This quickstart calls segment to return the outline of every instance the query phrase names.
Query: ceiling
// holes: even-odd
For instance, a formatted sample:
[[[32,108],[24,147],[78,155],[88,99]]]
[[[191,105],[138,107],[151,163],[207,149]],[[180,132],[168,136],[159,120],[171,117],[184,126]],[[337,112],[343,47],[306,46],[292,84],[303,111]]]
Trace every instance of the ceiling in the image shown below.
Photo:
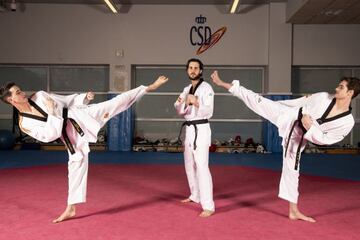
[[[147,4],[151,5],[156,4],[167,5],[171,5],[180,4],[178,5],[189,4],[195,5],[204,4],[208,5],[215,4],[231,4],[233,0],[111,0],[115,3],[124,4]],[[16,0],[17,2],[22,3],[37,3],[58,4],[103,4],[105,0]],[[286,0],[240,0],[240,4],[265,4],[269,2],[286,2]],[[10,3],[12,0],[5,0],[5,2]]]
[[[302,4],[299,4],[298,10],[288,18],[288,22],[296,24],[360,24],[360,0],[302,0]]]
[[[240,4],[245,5],[249,5],[267,4],[270,2],[287,2],[287,22],[295,24],[360,24],[360,0],[240,0]],[[124,5],[148,4],[151,5],[157,4],[166,5],[202,5],[200,4],[209,5],[218,5],[231,4],[234,0],[112,0],[115,4]],[[16,0],[17,3],[24,4],[84,4],[88,5],[95,4],[104,4],[104,0]],[[9,9],[9,5],[12,0],[0,0],[0,10],[5,11]]]

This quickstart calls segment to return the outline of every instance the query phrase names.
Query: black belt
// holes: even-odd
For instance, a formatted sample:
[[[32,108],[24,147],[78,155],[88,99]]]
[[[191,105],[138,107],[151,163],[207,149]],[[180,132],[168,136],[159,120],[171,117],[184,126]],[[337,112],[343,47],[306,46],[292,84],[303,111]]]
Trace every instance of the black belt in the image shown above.
[[[178,143],[179,141],[181,145],[181,141],[182,142],[180,138],[184,125],[189,126],[193,125],[195,129],[195,136],[193,146],[194,144],[194,149],[195,151],[197,147],[196,143],[198,130],[196,125],[201,124],[205,124],[209,122],[208,119],[202,119],[200,120],[186,121],[182,124],[178,137]]]
[[[300,108],[298,114],[297,121],[296,119],[292,126],[286,142],[285,154],[285,158],[286,157],[289,144],[294,128],[297,126],[302,130],[301,140],[300,140],[296,153],[295,167],[293,168],[296,170],[298,170],[298,166],[300,161],[300,153],[301,147],[303,140],[304,135],[306,132],[306,130],[303,125],[301,121],[301,120],[303,116],[302,112],[302,108]]]
[[[300,150],[304,135],[305,134],[307,130],[303,127],[301,120],[303,115],[302,114],[302,108],[300,108],[299,111],[297,120],[294,123],[289,134],[288,139],[286,145],[285,153],[285,157],[287,156],[286,155],[290,139],[293,131],[296,125],[300,127],[303,132],[301,138],[297,151],[296,155],[295,170],[299,169],[298,168],[299,163],[300,159]],[[335,104],[336,103],[336,99],[334,98],[329,105],[324,113],[320,118],[316,119],[316,122],[320,125],[326,122],[332,121],[345,116],[351,114],[351,107],[349,107],[349,110],[333,117],[327,118],[326,118]]]
[[[68,110],[67,108],[63,108],[63,119],[62,134],[64,141],[65,145],[72,155],[73,154],[75,153],[75,150],[67,134],[66,130],[67,124],[67,120],[69,120],[75,129],[80,135],[81,137],[84,136],[84,132],[83,131],[79,125],[74,119],[70,118],[68,118]]]

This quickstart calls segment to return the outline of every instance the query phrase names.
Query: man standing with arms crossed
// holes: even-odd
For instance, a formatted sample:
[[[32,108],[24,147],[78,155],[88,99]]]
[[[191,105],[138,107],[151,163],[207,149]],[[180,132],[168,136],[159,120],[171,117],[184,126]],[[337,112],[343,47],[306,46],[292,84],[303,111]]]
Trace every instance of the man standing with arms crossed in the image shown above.
[[[201,78],[203,70],[203,63],[198,59],[188,59],[187,66],[187,73],[191,83],[185,87],[174,105],[178,114],[187,120],[183,123],[181,130],[185,125],[186,133],[184,144],[184,160],[186,173],[190,190],[190,196],[181,202],[186,203],[193,202],[201,204],[203,210],[199,216],[202,217],[208,217],[215,213],[215,208],[213,198],[213,187],[211,174],[209,168],[209,147],[211,144],[211,132],[210,125],[208,121],[213,115],[214,97],[214,93],[211,85],[206,82]],[[180,130],[179,138],[182,133]]]

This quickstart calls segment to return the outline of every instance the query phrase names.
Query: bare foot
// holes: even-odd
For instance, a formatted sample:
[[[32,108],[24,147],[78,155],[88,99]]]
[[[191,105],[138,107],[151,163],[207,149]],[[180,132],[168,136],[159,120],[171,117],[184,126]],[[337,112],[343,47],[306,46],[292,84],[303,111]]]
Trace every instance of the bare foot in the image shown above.
[[[289,219],[294,220],[301,220],[313,223],[317,222],[316,221],[315,219],[310,217],[306,216],[299,211],[298,210],[296,211],[291,211],[290,209],[289,214]]]
[[[186,198],[186,199],[181,200],[181,203],[188,203],[193,202],[190,198]]]
[[[316,222],[316,220],[310,217],[306,216],[302,213],[300,212],[298,208],[297,203],[295,203],[289,202],[289,219],[294,220],[301,220],[314,223]]]
[[[71,218],[74,217],[76,213],[75,212],[75,206],[71,205],[69,206],[67,206],[67,207],[63,213],[56,219],[52,221],[54,223],[58,223]]]
[[[215,213],[214,211],[208,210],[203,210],[199,216],[200,217],[205,217],[203,218],[209,217]]]

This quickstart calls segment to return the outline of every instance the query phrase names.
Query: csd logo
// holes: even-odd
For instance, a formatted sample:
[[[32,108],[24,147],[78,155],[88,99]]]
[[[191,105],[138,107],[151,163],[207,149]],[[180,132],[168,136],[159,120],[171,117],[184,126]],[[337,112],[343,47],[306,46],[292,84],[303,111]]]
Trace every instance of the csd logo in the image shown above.
[[[192,26],[190,30],[190,42],[193,46],[197,45],[200,46],[204,44],[209,44],[210,42],[211,31],[210,27],[201,25],[199,26]],[[204,24],[206,21],[206,17],[203,17],[201,14],[200,16],[195,18],[195,22],[199,24]]]
[[[225,33],[227,29],[225,26],[222,27],[213,33],[212,32],[210,27],[208,26],[203,25],[206,21],[206,17],[205,17],[201,15],[200,16],[195,18],[195,22],[201,26],[192,26],[190,30],[190,41],[191,45],[195,46],[196,45],[201,46],[197,49],[196,54],[198,55],[202,54],[204,52],[208,49],[214,46],[222,37]]]

